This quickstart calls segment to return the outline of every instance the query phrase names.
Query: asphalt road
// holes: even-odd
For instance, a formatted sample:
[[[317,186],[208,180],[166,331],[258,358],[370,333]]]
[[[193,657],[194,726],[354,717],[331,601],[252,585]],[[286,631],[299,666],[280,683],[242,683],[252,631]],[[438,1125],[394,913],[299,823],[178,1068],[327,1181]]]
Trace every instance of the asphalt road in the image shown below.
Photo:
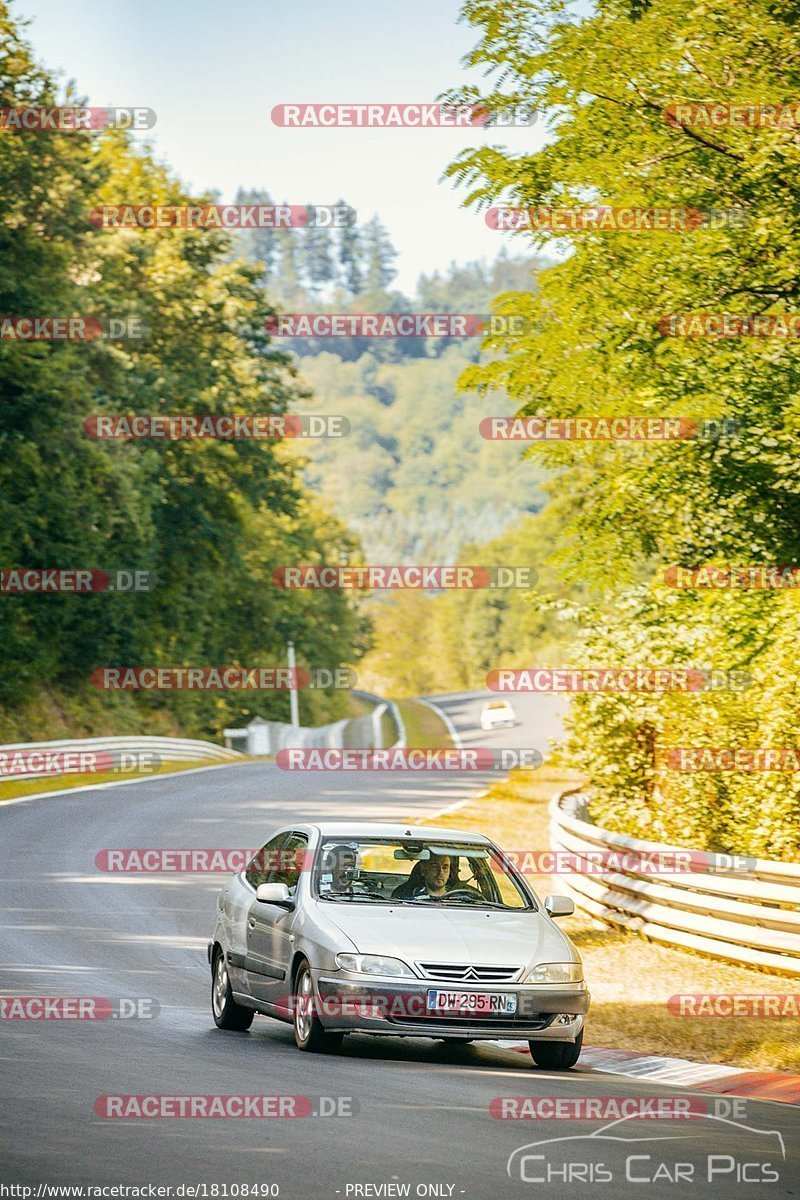
[[[546,1187],[548,1196],[677,1196],[787,1197],[800,1193],[800,1110],[784,1105],[750,1101],[744,1120],[628,1121],[598,1138],[603,1121],[564,1119],[545,1121],[495,1119],[488,1108],[495,1097],[689,1097],[693,1094],[584,1070],[537,1072],[527,1057],[489,1042],[456,1049],[430,1040],[347,1038],[341,1056],[303,1055],[294,1048],[291,1028],[259,1016],[248,1034],[222,1033],[211,1022],[206,948],[221,875],[107,875],[94,866],[97,852],[108,848],[257,846],[288,819],[353,816],[386,820],[427,815],[479,789],[485,780],[466,775],[288,774],[269,764],[248,764],[121,787],[81,792],[5,807],[0,811],[3,917],[0,944],[0,990],[4,994],[153,998],[161,1008],[156,1019],[0,1022],[0,1184],[38,1185],[206,1185],[205,1196],[231,1195],[231,1185],[274,1186],[284,1200],[410,1195],[477,1199],[532,1196]],[[268,1119],[115,1119],[98,1116],[93,1105],[102,1094],[304,1094],[319,1115],[328,1097],[350,1115]],[[535,696],[516,704],[523,726],[482,736],[477,719],[483,694],[441,701],[469,744],[539,747],[558,731],[559,709]],[[520,1147],[544,1140],[549,1144],[515,1155]]]
[[[434,696],[430,698],[451,720],[464,746],[484,746],[493,748],[536,749],[547,756],[551,740],[561,738],[564,732],[564,719],[568,707],[566,698],[558,695],[521,693],[502,697],[511,703],[518,721],[516,726],[483,731],[480,725],[480,715],[484,702],[499,699],[495,692],[483,690],[453,695]]]

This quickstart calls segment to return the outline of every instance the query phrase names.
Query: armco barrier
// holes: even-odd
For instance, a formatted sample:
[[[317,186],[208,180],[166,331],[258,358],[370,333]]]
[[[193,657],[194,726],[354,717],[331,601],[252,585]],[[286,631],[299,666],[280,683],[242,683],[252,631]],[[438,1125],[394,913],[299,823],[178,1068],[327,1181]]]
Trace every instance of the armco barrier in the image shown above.
[[[370,693],[354,690],[353,695],[371,705],[371,711],[364,715],[319,726],[303,726],[258,718],[241,730],[227,729],[224,733],[229,744],[235,739],[243,750],[255,755],[273,755],[285,748],[341,749],[346,748],[372,749],[405,745],[405,732],[399,712],[394,704]]]
[[[316,727],[293,726],[287,723],[261,720],[257,722],[264,734],[264,749],[257,752],[272,755],[286,747],[323,748],[380,748],[386,745],[405,745],[404,727],[396,706],[368,693],[358,692],[358,696],[372,703],[372,711],[366,715]],[[210,742],[198,740],[139,735],[15,744],[0,746],[0,753],[5,754],[37,752],[68,752],[120,754],[154,754],[164,761],[180,762],[194,761],[234,762],[244,757],[239,751]],[[0,780],[18,780],[65,775],[70,772],[56,770],[38,771],[0,771]]]
[[[559,890],[564,889],[573,897],[576,907],[605,924],[636,931],[656,941],[701,952],[744,965],[756,966],[787,975],[800,975],[800,864],[754,859],[749,870],[715,870],[711,873],[686,872],[656,875],[626,869],[617,871],[577,873],[560,876]],[[554,795],[550,805],[551,848],[575,853],[579,860],[599,848],[616,852],[673,854],[685,849],[642,840],[610,832],[564,810],[568,808],[588,814],[588,798],[577,788]]]
[[[238,753],[212,742],[186,739],[137,735],[17,744],[0,746],[0,751],[5,755],[17,752],[26,754],[34,751],[49,752],[70,752],[124,754],[151,754],[159,756],[162,760],[179,762],[209,760],[224,762],[239,760],[242,756]],[[37,771],[0,773],[0,779],[19,780],[49,776],[57,776],[67,772],[51,771],[44,772]]]

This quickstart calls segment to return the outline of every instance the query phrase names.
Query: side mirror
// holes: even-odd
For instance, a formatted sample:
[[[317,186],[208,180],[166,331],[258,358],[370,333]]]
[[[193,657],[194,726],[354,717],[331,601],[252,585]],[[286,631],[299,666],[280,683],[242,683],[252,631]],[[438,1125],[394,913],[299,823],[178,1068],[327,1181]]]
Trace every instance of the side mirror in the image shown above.
[[[569,897],[561,895],[550,895],[545,898],[544,905],[546,911],[552,918],[563,916],[573,915],[575,908],[574,901]]]
[[[290,896],[288,887],[283,883],[266,883],[258,886],[256,893],[256,898],[259,902],[272,904],[288,908],[294,907],[294,903]]]

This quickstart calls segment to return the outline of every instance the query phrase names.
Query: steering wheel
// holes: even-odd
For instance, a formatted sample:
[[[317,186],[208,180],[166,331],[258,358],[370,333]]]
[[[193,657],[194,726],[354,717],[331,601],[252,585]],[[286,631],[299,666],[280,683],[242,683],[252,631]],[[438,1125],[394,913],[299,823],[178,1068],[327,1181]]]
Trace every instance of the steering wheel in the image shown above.
[[[483,895],[476,889],[469,887],[460,887],[447,892],[442,899],[447,900],[453,898],[479,899],[482,900],[484,899]]]

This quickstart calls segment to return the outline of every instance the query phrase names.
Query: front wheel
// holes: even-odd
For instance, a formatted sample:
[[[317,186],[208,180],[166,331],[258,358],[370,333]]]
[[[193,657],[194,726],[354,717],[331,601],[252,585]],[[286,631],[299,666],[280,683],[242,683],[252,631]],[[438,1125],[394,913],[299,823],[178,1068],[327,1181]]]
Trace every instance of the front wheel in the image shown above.
[[[294,1003],[294,1030],[296,1046],[301,1050],[311,1052],[337,1052],[342,1046],[343,1034],[326,1031],[315,1012],[316,1001],[310,968],[307,962],[301,962],[295,980],[293,999]]]
[[[583,1035],[583,1029],[574,1042],[554,1042],[529,1040],[530,1051],[534,1062],[539,1068],[552,1070],[559,1069],[569,1069],[577,1063],[582,1049]]]
[[[226,963],[224,953],[220,951],[215,960],[212,981],[212,1014],[217,1027],[225,1030],[244,1031],[250,1028],[255,1015],[254,1010],[242,1007],[234,1000]]]

